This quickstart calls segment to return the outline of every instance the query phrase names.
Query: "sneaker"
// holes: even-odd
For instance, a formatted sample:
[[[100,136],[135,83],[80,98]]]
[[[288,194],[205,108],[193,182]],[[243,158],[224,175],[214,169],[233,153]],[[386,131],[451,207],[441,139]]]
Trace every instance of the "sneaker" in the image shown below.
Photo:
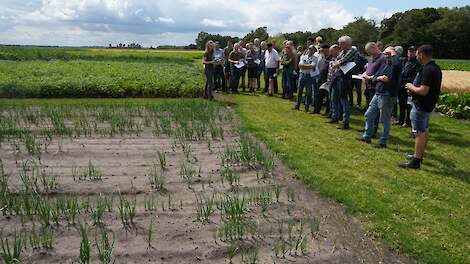
[[[380,149],[383,148],[387,148],[387,145],[384,143],[380,143],[376,144],[372,147]]]
[[[370,139],[366,139],[362,136],[358,137],[357,136],[356,140],[362,142],[369,144],[371,143],[371,140]]]
[[[412,160],[406,163],[399,164],[399,167],[407,169],[420,169],[420,166],[422,161],[421,159],[413,158]]]
[[[350,129],[350,127],[348,123],[343,123],[343,125],[338,126],[337,129],[346,130]]]

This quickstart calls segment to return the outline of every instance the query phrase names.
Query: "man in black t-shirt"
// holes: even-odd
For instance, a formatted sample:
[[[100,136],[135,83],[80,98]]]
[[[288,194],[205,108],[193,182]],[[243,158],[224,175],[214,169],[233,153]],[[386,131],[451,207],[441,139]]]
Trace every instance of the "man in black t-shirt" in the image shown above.
[[[412,126],[412,130],[415,135],[415,150],[413,155],[408,155],[409,162],[400,165],[400,167],[414,169],[420,168],[422,160],[429,138],[429,133],[428,129],[430,116],[437,102],[439,97],[442,79],[442,73],[440,68],[432,59],[433,48],[429,45],[422,45],[417,52],[417,59],[423,66],[419,74],[419,81],[416,86],[408,82],[405,86],[408,91],[413,97],[413,107],[410,114]]]

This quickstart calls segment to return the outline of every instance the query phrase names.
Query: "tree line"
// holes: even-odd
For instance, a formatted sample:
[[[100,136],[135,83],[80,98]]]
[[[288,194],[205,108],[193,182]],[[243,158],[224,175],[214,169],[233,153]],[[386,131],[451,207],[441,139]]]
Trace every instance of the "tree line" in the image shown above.
[[[386,46],[391,45],[402,45],[406,50],[410,45],[418,46],[422,44],[432,44],[435,48],[435,57],[442,58],[465,59],[470,59],[470,50],[466,46],[470,41],[470,6],[455,8],[433,8],[413,9],[403,12],[397,12],[390,17],[382,20],[379,25],[373,20],[369,20],[362,17],[357,17],[351,22],[345,25],[342,29],[326,28],[320,30],[316,32],[304,31],[300,31],[289,33],[283,33],[272,36],[269,36],[267,27],[260,27],[246,34],[243,38],[200,32],[196,39],[196,45],[198,49],[204,49],[205,44],[208,40],[219,41],[223,47],[229,40],[236,41],[242,40],[246,43],[251,42],[256,38],[271,41],[273,38],[279,48],[285,39],[293,40],[296,45],[303,45],[309,36],[322,36],[325,41],[330,44],[334,43],[342,35],[348,35],[353,38],[354,44],[360,51],[364,52],[364,47],[367,42],[381,40]]]

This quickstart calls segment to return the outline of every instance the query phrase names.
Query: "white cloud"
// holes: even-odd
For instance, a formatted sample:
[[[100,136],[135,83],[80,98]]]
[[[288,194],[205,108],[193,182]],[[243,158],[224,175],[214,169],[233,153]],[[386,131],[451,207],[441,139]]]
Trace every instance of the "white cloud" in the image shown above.
[[[287,2],[275,0],[237,0],[106,0],[30,0],[23,4],[10,0],[0,0],[0,41],[11,44],[27,44],[31,43],[69,45],[102,45],[107,43],[130,42],[139,42],[145,45],[166,44],[187,44],[193,42],[198,32],[201,31],[242,36],[249,31],[261,26],[267,26],[270,33],[302,31],[316,31],[325,27],[340,28],[354,19],[354,15],[337,2],[325,0],[291,0]],[[390,13],[371,8],[366,11],[367,16],[374,19]],[[173,41],[168,35],[174,36]]]
[[[158,21],[164,23],[169,24],[173,24],[175,23],[174,19],[170,17],[171,18],[162,17],[158,17]]]
[[[397,11],[389,10],[380,10],[379,8],[373,7],[367,7],[367,9],[364,15],[363,14],[364,18],[373,20],[378,23],[380,23],[383,19],[388,18],[389,18]]]
[[[227,25],[225,21],[221,20],[212,19],[204,18],[201,22],[202,25],[206,27],[210,27],[223,28],[227,27]]]

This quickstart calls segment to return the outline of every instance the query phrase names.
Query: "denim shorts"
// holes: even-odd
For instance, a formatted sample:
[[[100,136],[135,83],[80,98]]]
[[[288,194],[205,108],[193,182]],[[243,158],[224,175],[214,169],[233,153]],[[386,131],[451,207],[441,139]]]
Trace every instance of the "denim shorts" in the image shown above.
[[[276,74],[276,68],[266,68],[266,74],[269,80],[270,79],[274,79],[274,74]]]
[[[412,132],[420,134],[420,133],[424,133],[428,131],[429,125],[430,112],[426,112],[418,110],[414,105],[411,111],[410,116],[412,127]]]

